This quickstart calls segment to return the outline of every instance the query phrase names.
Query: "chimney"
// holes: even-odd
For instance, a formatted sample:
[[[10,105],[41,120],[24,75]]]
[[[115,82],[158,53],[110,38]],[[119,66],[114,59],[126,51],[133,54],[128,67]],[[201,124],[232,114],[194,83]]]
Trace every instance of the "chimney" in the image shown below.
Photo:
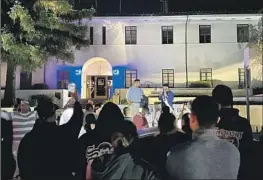
[[[168,14],[169,10],[168,5],[168,0],[160,0],[161,4],[161,10],[163,14]]]

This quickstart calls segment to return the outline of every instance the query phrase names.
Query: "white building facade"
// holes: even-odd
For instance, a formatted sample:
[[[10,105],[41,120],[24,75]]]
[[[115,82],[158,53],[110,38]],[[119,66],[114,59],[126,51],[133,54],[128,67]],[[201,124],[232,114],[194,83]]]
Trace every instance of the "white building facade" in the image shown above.
[[[185,87],[195,81],[211,81],[213,86],[217,84],[225,84],[235,89],[240,88],[244,79],[244,59],[244,49],[246,48],[249,37],[249,24],[254,25],[258,23],[261,15],[251,14],[222,14],[218,15],[200,15],[178,16],[145,16],[123,17],[95,17],[91,20],[85,20],[89,28],[87,34],[91,40],[91,45],[75,52],[75,64],[64,64],[60,61],[55,60],[51,58],[49,63],[44,67],[33,72],[29,84],[42,83],[48,84],[51,89],[62,88],[72,81],[69,79],[70,73],[60,73],[71,67],[75,67],[74,72],[79,79],[77,83],[81,90],[82,99],[90,96],[92,83],[97,85],[101,83],[101,87],[97,87],[96,92],[106,85],[115,84],[119,83],[117,79],[111,76],[120,74],[119,70],[113,67],[125,67],[123,83],[124,88],[129,87],[132,81],[136,78],[140,79],[142,84],[151,87],[157,87],[164,83],[168,83],[172,87]],[[251,87],[258,87],[262,86],[262,69],[258,66],[250,66],[250,82]],[[1,66],[1,87],[5,85],[6,64]],[[17,89],[21,88],[21,81],[20,70],[18,67],[16,80]]]

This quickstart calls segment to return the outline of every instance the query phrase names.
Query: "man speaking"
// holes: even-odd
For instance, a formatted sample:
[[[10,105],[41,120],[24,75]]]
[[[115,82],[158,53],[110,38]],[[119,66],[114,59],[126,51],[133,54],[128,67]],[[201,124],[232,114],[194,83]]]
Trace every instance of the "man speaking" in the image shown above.
[[[138,79],[137,78],[134,82],[133,86],[128,89],[127,95],[127,99],[129,103],[131,106],[131,114],[133,118],[139,111],[141,100],[142,99],[144,94],[142,89],[140,87],[140,80]]]
[[[174,94],[173,92],[169,90],[169,88],[168,84],[163,84],[163,89],[159,96],[159,100],[161,100],[161,103],[162,107],[167,106],[169,107],[171,113],[172,111],[173,113],[173,106]]]

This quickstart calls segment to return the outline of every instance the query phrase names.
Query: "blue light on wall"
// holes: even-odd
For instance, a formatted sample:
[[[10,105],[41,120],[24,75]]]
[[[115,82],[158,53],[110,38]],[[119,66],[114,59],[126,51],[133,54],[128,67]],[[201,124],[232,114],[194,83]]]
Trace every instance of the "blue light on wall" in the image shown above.
[[[69,72],[69,83],[75,83],[77,88],[78,94],[80,97],[81,95],[81,80],[82,70],[82,66],[57,66],[57,72],[60,71],[65,71]],[[58,76],[57,74],[56,81],[57,82],[58,80]]]
[[[112,79],[113,81],[112,92],[115,92],[115,89],[120,88],[125,88],[125,71],[130,68],[126,67],[127,66],[115,66],[114,68],[113,66],[112,72],[113,76]]]

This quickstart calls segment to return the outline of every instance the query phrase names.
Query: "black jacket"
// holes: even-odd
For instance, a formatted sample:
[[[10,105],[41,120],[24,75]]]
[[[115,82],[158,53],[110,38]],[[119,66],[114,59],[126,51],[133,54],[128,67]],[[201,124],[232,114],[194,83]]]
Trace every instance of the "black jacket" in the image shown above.
[[[217,123],[218,132],[217,132],[219,137],[227,140],[234,144],[239,149],[240,153],[240,166],[239,170],[238,179],[253,179],[254,174],[254,170],[252,169],[255,169],[251,163],[251,159],[256,159],[258,158],[254,158],[254,147],[252,129],[250,123],[247,119],[244,118],[239,116],[239,110],[231,108],[223,108],[220,112],[220,120],[218,124]]]
[[[6,120],[1,118],[1,165],[2,163],[1,170],[1,179],[3,180],[7,180],[12,179],[13,176],[16,168],[16,163],[12,153],[12,149],[13,133],[12,121],[6,121]]]
[[[80,104],[77,102],[74,107],[74,112],[72,117],[68,123],[58,127],[55,123],[48,123],[40,124],[35,126],[32,131],[25,135],[25,136],[21,141],[18,151],[18,164],[21,178],[24,180],[69,180],[73,178],[72,174],[74,171],[74,167],[77,154],[76,149],[77,141],[80,130],[82,125],[83,119],[83,113]]]
[[[99,158],[95,160],[92,164],[92,170],[91,177],[92,175],[92,180],[128,180],[132,179],[137,180],[157,180],[161,178],[156,174],[151,165],[144,161],[140,159],[136,159],[132,157],[129,153],[126,153],[121,155],[115,156],[117,155],[112,155],[106,160],[108,161],[103,161]]]
[[[92,163],[92,179],[110,180],[117,179],[145,179],[158,179],[158,177],[155,173],[155,168],[145,161],[143,159],[141,152],[140,152],[143,148],[140,143],[135,142],[124,152],[120,153],[114,150],[112,145],[106,141],[98,143],[90,143],[96,141],[97,137],[96,131],[90,131],[82,136],[79,140],[79,153],[77,168],[77,178],[81,180],[85,180],[88,161],[94,160]]]
[[[248,120],[240,116],[239,115],[239,110],[231,108],[222,108],[220,112],[220,120],[217,126],[219,130],[217,135],[221,138],[229,140],[231,142],[237,146],[241,151],[246,149],[250,147],[250,146],[253,141],[253,136],[251,126]]]

